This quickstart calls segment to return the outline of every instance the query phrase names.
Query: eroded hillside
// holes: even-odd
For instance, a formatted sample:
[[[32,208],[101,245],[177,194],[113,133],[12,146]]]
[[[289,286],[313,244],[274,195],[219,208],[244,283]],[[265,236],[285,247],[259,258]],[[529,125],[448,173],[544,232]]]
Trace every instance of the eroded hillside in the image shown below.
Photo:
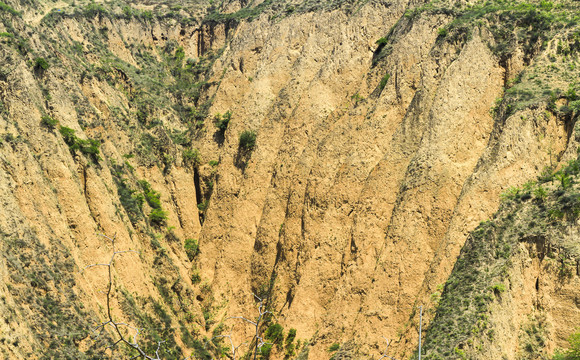
[[[580,170],[578,160],[574,158],[567,166],[556,173],[546,172],[535,181],[529,181],[520,188],[513,187],[503,195],[504,202],[492,220],[482,222],[470,236],[446,284],[437,309],[437,316],[431,324],[425,343],[425,359],[484,359],[493,358],[516,359],[550,359],[556,347],[567,347],[565,339],[576,330],[580,316],[578,305],[580,284],[580,250],[577,221],[579,210],[576,176]]]
[[[276,345],[259,355],[263,358],[377,358],[390,338],[390,355],[410,359],[417,343],[418,305],[424,305],[426,325],[434,315],[438,299],[432,296],[447,279],[470,231],[497,211],[502,191],[538,176],[548,165],[554,170],[576,156],[575,120],[578,112],[577,54],[580,49],[575,2],[389,2],[380,0],[286,1],[81,2],[21,1],[0,2],[0,109],[2,209],[0,219],[2,239],[0,348],[6,358],[94,358],[130,356],[128,347],[107,348],[116,336],[112,333],[94,339],[91,329],[107,318],[107,267],[84,267],[108,261],[113,251],[110,240],[97,233],[115,237],[115,250],[137,250],[116,256],[111,307],[114,318],[142,329],[142,347],[152,355],[161,339],[160,357],[170,359],[192,356],[207,359],[229,353],[227,339],[215,336],[231,334],[235,343],[251,342],[239,351],[252,351],[252,326],[229,316],[255,317],[258,294],[274,314],[261,328]],[[555,321],[545,351],[552,351],[572,331],[570,322]],[[296,333],[283,340],[275,335],[278,323]],[[524,295],[513,303],[526,304]]]

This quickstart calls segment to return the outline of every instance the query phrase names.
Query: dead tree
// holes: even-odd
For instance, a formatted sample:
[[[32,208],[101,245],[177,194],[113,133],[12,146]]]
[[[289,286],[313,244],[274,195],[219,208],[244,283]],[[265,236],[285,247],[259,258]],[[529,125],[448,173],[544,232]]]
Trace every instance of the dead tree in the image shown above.
[[[397,360],[395,358],[388,355],[387,354],[390,343],[390,340],[386,339],[388,338],[382,337],[386,340],[387,344],[387,345],[382,355],[378,360],[384,359],[385,358],[393,360]]]
[[[132,326],[124,322],[115,321],[112,312],[111,300],[113,285],[113,280],[112,271],[114,264],[115,256],[126,253],[140,253],[135,250],[127,250],[117,251],[115,245],[116,235],[111,238],[103,234],[99,235],[111,241],[113,253],[108,263],[99,263],[86,266],[83,271],[89,268],[100,266],[105,266],[108,270],[108,280],[107,289],[105,293],[106,297],[106,320],[93,329],[93,333],[98,337],[105,331],[107,327],[112,328],[114,334],[118,339],[112,344],[107,347],[111,349],[120,344],[123,344],[139,353],[131,359],[141,358],[145,360],[161,360],[159,352],[164,341],[158,341],[156,350],[154,355],[148,355],[145,351],[139,344],[138,339],[142,329]],[[134,332],[132,339],[125,333],[124,329]],[[183,360],[189,359],[189,356]]]
[[[103,234],[99,235],[109,240],[112,246],[112,255],[108,263],[97,263],[86,266],[82,271],[93,267],[102,266],[107,267],[108,273],[108,281],[105,294],[106,298],[106,320],[97,326],[92,330],[96,337],[100,337],[107,328],[111,328],[117,340],[107,347],[111,349],[122,343],[131,349],[136,351],[138,354],[130,359],[136,359],[140,358],[144,360],[162,360],[160,356],[159,352],[164,341],[158,341],[154,356],[149,354],[140,346],[138,339],[143,329],[138,328],[124,322],[119,322],[114,319],[112,312],[112,306],[111,302],[113,286],[113,277],[112,273],[116,256],[121,254],[130,253],[140,254],[135,250],[117,250],[115,242],[117,236],[109,237]],[[255,321],[239,316],[230,317],[227,319],[240,319],[255,326],[255,334],[252,340],[256,342],[253,359],[256,360],[258,351],[265,345],[270,343],[264,341],[263,337],[260,334],[260,327],[263,323],[265,316],[272,313],[265,309],[265,298],[261,298],[254,294],[254,297],[259,301],[258,308],[258,316]],[[232,354],[232,360],[237,360],[238,351],[241,346],[248,343],[244,342],[235,347],[231,332],[227,335],[217,335],[209,341],[220,338],[227,338],[230,343]],[[131,331],[135,333],[131,337],[126,333]],[[189,356],[182,360],[187,360],[193,357]]]
[[[258,308],[258,316],[255,322],[246,318],[238,316],[230,317],[232,319],[241,319],[251,324],[255,327],[255,334],[253,339],[257,342],[254,351],[254,355],[253,359],[256,360],[258,351],[265,345],[270,343],[265,342],[263,338],[260,335],[260,327],[264,319],[267,314],[273,315],[270,311],[264,310],[266,298],[261,298],[254,294],[254,297],[259,301]]]

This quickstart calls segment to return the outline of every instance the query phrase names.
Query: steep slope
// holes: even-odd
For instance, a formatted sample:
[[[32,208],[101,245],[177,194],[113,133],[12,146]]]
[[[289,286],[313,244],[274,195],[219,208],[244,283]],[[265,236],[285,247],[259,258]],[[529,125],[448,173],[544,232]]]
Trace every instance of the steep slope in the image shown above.
[[[223,347],[204,340],[232,331],[236,344],[251,338],[253,329],[227,317],[255,315],[256,294],[265,297],[276,319],[268,319],[262,330],[276,322],[295,330],[301,346],[273,347],[272,357],[327,359],[330,344],[341,344],[334,357],[376,358],[384,344],[383,336],[393,340],[389,349],[399,358],[409,358],[417,342],[417,305],[426,305],[428,321],[435,306],[430,297],[447,278],[470,231],[497,210],[500,192],[537,176],[546,165],[555,166],[575,157],[578,141],[575,136],[578,37],[573,15],[578,8],[573,2],[541,3],[476,3],[356,1],[185,1],[178,5],[156,1],[131,3],[21,1],[8,1],[1,8],[0,120],[3,202],[0,223],[2,234],[2,311],[4,318],[0,348],[7,358],[97,358],[127,355],[125,348],[110,350],[103,335],[94,344],[89,330],[106,318],[106,268],[83,268],[107,261],[113,252],[110,241],[96,232],[116,237],[116,250],[137,249],[116,259],[112,308],[115,318],[145,329],[141,339],[150,353],[163,338],[162,358],[218,356]],[[243,132],[257,139],[239,145]],[[557,342],[565,338],[565,330],[556,330]]]
[[[567,346],[563,340],[575,331],[580,320],[579,294],[580,284],[580,249],[577,220],[579,212],[577,188],[578,160],[572,160],[568,166],[555,174],[548,173],[535,182],[528,182],[522,189],[515,188],[506,193],[504,202],[492,220],[484,222],[471,234],[446,285],[437,309],[437,314],[430,326],[425,341],[426,359],[468,358],[473,359],[495,358],[516,359],[549,359],[555,348]]]

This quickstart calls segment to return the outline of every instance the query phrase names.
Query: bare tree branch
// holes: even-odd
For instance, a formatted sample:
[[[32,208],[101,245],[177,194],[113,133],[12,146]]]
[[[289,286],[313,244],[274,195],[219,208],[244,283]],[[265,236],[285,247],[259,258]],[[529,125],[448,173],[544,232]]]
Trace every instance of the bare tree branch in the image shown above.
[[[127,250],[117,251],[115,242],[116,235],[112,237],[102,234],[98,234],[111,242],[113,253],[108,263],[99,263],[86,266],[83,271],[89,268],[97,266],[104,266],[108,268],[108,281],[106,294],[107,312],[107,320],[96,327],[93,331],[101,330],[96,337],[100,336],[106,327],[108,325],[112,327],[114,333],[118,336],[118,340],[117,340],[107,348],[112,348],[116,346],[120,343],[123,343],[132,349],[136,350],[139,354],[132,359],[140,358],[147,360],[161,360],[159,353],[161,345],[164,341],[158,341],[157,347],[154,357],[147,354],[140,346],[137,340],[141,330],[126,323],[120,322],[116,322],[113,318],[112,312],[111,297],[113,285],[113,280],[112,271],[114,264],[115,256],[127,253],[135,253],[139,254],[139,252],[134,250]],[[121,327],[126,327],[134,331],[133,342],[129,341],[122,332]]]
[[[382,355],[378,360],[380,360],[386,358],[393,360],[397,360],[395,358],[388,355],[387,354],[390,343],[390,340],[384,337],[383,337],[387,343],[386,347]]]

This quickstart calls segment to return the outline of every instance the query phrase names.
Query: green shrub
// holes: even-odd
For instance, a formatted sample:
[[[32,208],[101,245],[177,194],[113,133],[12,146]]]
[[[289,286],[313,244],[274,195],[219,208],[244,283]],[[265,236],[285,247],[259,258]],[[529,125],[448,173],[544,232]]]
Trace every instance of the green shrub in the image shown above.
[[[158,207],[157,209],[152,209],[148,217],[151,222],[157,225],[164,225],[167,218],[167,213]]]
[[[514,200],[520,196],[521,194],[521,189],[517,187],[513,186],[512,186],[502,193],[500,195],[501,200],[503,201],[507,201]]]
[[[366,99],[362,96],[361,96],[358,92],[351,96],[351,100],[353,100],[357,105],[360,102],[365,100]]]
[[[72,129],[67,127],[61,126],[59,130],[66,144],[70,147],[74,146],[75,142],[76,144],[76,139],[75,130]]]
[[[338,350],[340,348],[340,344],[336,343],[335,343],[331,345],[328,349],[329,352],[333,352]]]
[[[150,191],[145,193],[145,198],[148,204],[154,209],[161,209],[160,195],[158,192],[154,191]]]
[[[107,12],[103,6],[99,4],[97,4],[93,2],[87,5],[84,10],[84,15],[88,17],[93,17],[99,15],[105,15]]]
[[[495,285],[491,286],[491,290],[497,295],[502,293],[506,291],[506,288],[504,284],[493,284]]]
[[[34,61],[34,68],[38,70],[46,70],[49,68],[49,64],[48,63],[45,59],[41,57],[37,57]]]
[[[198,255],[199,251],[199,247],[198,242],[196,239],[188,238],[185,241],[184,248],[189,260],[193,261],[196,256]]]
[[[0,37],[13,38],[14,38],[14,35],[10,33],[6,32],[0,32]]]
[[[21,16],[21,13],[15,10],[15,9],[8,5],[3,2],[0,1],[0,11],[8,12],[9,13],[15,16]]]
[[[192,272],[191,276],[191,280],[193,284],[199,284],[201,281],[201,277],[198,270],[196,269]]]
[[[293,328],[292,327],[289,331],[285,341],[286,344],[290,344],[291,343],[295,340],[296,336],[297,330]]]
[[[203,211],[207,210],[207,209],[209,205],[209,201],[207,200],[198,204],[197,203],[198,210],[203,212]]]
[[[75,130],[67,127],[61,126],[59,130],[65,142],[73,152],[80,150],[82,154],[89,155],[93,155],[97,159],[100,152],[99,148],[101,143],[97,140],[91,139],[84,140],[78,138],[75,134]]]
[[[192,166],[197,167],[201,164],[201,155],[199,150],[195,148],[188,148],[183,151],[183,157],[184,161],[191,164]]]
[[[208,164],[213,167],[215,167],[219,165],[219,161],[217,160],[210,160]]]
[[[578,100],[570,102],[568,106],[574,111],[580,111],[580,100]]]
[[[541,201],[542,201],[547,197],[547,193],[545,189],[541,186],[539,186],[534,190],[534,194],[535,198]]]
[[[382,37],[376,41],[376,44],[380,46],[383,45],[383,46],[387,44],[388,43],[388,39],[386,37]]]
[[[145,180],[139,180],[138,183],[140,185],[143,190],[145,194],[145,199],[150,207],[154,209],[161,209],[160,194],[160,193],[152,189],[151,185]]]
[[[118,194],[122,205],[126,211],[129,217],[131,222],[134,224],[142,218],[142,207],[145,200],[143,194],[139,193],[135,190],[130,189],[126,182],[126,180],[119,177],[115,177],[115,181],[117,185]]]
[[[572,181],[571,177],[567,174],[563,172],[558,172],[555,176],[556,179],[560,181],[560,184],[562,189],[566,189],[570,187],[572,185]]]
[[[239,147],[240,149],[245,151],[249,151],[253,150],[256,144],[256,133],[253,131],[249,130],[245,130],[240,134],[239,141]]]
[[[379,84],[379,89],[382,91],[385,87],[387,83],[390,78],[390,74],[387,73],[381,80]]]
[[[277,345],[281,345],[284,339],[283,327],[280,324],[277,323],[270,325],[267,329],[265,333],[265,338],[271,341],[272,344]]]
[[[87,154],[96,156],[100,154],[100,142],[97,140],[93,139],[81,140],[83,139],[78,139],[80,149],[83,154]]]
[[[439,28],[438,31],[438,37],[441,38],[445,38],[448,34],[448,30],[445,28]]]
[[[151,20],[153,17],[153,13],[151,11],[147,10],[141,12],[141,18],[147,20]]]
[[[570,348],[564,351],[557,351],[553,358],[555,360],[580,360],[580,330],[569,336],[568,341]]]
[[[272,346],[272,344],[267,343],[261,346],[259,354],[260,354],[260,359],[264,360],[268,360],[270,357]]]
[[[47,115],[45,115],[41,117],[41,124],[46,127],[50,129],[55,129],[58,124],[58,121]]]
[[[220,132],[224,133],[226,130],[231,119],[232,114],[231,111],[227,111],[226,113],[222,115],[218,113],[218,114],[215,115],[214,120],[216,126]]]

